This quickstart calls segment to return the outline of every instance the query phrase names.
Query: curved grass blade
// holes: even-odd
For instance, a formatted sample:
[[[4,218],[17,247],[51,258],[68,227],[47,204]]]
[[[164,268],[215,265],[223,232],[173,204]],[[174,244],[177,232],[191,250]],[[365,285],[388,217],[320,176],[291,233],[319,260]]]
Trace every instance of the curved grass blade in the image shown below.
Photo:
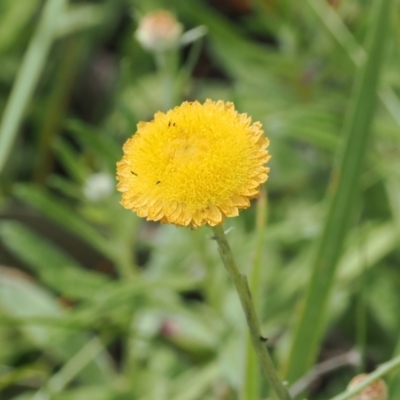
[[[340,154],[338,165],[334,169],[330,189],[330,205],[327,217],[314,259],[311,277],[304,305],[301,312],[299,322],[292,345],[286,378],[292,383],[306,373],[315,360],[324,331],[326,307],[346,235],[352,218],[359,181],[367,145],[376,97],[376,91],[381,68],[389,10],[390,0],[381,0],[375,4],[376,8],[372,10],[373,19],[369,27],[368,57],[365,64],[357,77],[344,131],[344,146]]]

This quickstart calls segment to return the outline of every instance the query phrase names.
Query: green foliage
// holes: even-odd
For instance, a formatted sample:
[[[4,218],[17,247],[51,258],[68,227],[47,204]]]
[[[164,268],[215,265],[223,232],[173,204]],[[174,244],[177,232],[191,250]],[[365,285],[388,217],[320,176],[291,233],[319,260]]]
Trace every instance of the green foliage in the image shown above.
[[[398,306],[400,302],[399,242],[400,232],[400,103],[398,2],[380,0],[375,3],[392,3],[391,19],[384,18],[387,35],[370,13],[370,2],[358,0],[327,1],[311,0],[288,2],[271,0],[247,2],[101,0],[97,1],[37,0],[22,1],[2,0],[0,8],[0,398],[16,400],[35,399],[164,400],[251,400],[273,398],[269,386],[259,374],[259,367],[249,344],[240,304],[221,263],[210,229],[187,230],[143,221],[122,207],[115,186],[115,165],[122,155],[122,146],[140,120],[149,120],[155,112],[182,99],[220,99],[234,101],[238,109],[261,121],[270,141],[271,169],[266,198],[225,224],[236,262],[249,281],[268,346],[281,377],[289,370],[289,388],[305,376],[307,399],[323,400],[339,395],[355,373],[368,371],[400,354]],[[187,31],[202,25],[195,39],[171,55],[165,71],[157,58],[143,49],[133,36],[141,16],[160,7],[174,12]],[[333,214],[331,200],[336,166],[340,166],[347,199]],[[350,358],[345,365],[321,374],[320,363],[352,350],[359,353],[357,362]],[[400,397],[400,377],[395,371],[387,376],[391,400]],[[368,77],[363,80],[358,95],[351,96],[353,82],[359,80],[365,62],[369,50]],[[375,30],[379,45],[370,50],[365,45],[366,37]],[[316,260],[316,254],[331,264],[321,276]],[[342,159],[336,157],[342,147],[348,148]],[[302,390],[296,390],[297,399],[304,398]]]

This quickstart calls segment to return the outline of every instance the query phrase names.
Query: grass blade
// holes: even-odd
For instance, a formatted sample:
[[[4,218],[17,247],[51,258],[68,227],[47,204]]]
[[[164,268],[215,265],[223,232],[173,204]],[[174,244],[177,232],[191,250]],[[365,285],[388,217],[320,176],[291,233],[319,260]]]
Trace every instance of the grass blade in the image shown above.
[[[325,318],[325,311],[344,241],[351,220],[361,172],[374,110],[376,90],[381,67],[389,9],[390,0],[382,0],[376,3],[377,8],[372,11],[373,18],[369,28],[371,35],[367,44],[368,54],[366,62],[356,80],[347,120],[344,129],[344,146],[340,154],[339,162],[333,172],[330,190],[331,200],[326,222],[319,242],[314,260],[311,279],[297,329],[292,346],[287,374],[287,378],[291,383],[306,373],[314,361],[316,356],[323,333]]]
[[[320,20],[322,24],[345,52],[355,66],[360,67],[365,60],[366,54],[364,49],[358,43],[346,25],[342,20],[333,7],[326,2],[322,2],[318,0],[307,0],[308,4]],[[381,88],[378,93],[381,101],[395,122],[400,126],[400,102],[396,94],[393,89],[386,85]]]
[[[37,392],[32,398],[32,400],[50,400],[56,393],[60,393],[70,381],[72,381],[87,365],[95,360],[105,350],[105,346],[100,341],[97,337],[93,337],[71,358],[68,361],[58,372],[51,377],[46,386]]]
[[[65,0],[47,0],[41,19],[26,53],[6,106],[0,125],[0,173],[3,169],[14,142],[26,108],[33,94],[36,85],[42,71],[53,41],[57,27],[58,18],[65,6]]]
[[[23,261],[40,277],[41,281],[57,292],[72,299],[83,300],[94,297],[98,294],[103,293],[110,282],[106,275],[101,274],[94,271],[84,269],[80,264],[61,249],[52,244],[23,225],[17,222],[11,221],[3,221],[0,227],[0,238],[4,244],[15,256]]]
[[[80,237],[104,255],[112,260],[116,258],[116,252],[108,239],[92,226],[78,216],[74,210],[63,204],[55,197],[33,185],[19,185],[15,190],[16,196],[23,201],[41,211],[44,215]]]
[[[2,312],[0,320],[8,317],[17,318],[23,321],[30,318],[51,318],[55,320],[62,321],[68,314],[54,295],[31,280],[9,268],[0,268],[0,304]],[[79,351],[92,337],[87,333],[39,323],[31,325],[20,326],[17,331],[37,349],[43,352],[53,360],[63,363],[70,359],[71,355]],[[111,381],[114,377],[114,368],[108,353],[104,351],[89,362],[83,370],[79,371],[79,379],[88,384],[97,384]]]
[[[79,6],[71,6],[68,11],[64,13],[60,21],[57,32],[57,35],[61,37],[71,34],[84,29],[88,29],[100,25],[104,20],[106,15],[106,11],[104,7],[99,5],[81,5]]]

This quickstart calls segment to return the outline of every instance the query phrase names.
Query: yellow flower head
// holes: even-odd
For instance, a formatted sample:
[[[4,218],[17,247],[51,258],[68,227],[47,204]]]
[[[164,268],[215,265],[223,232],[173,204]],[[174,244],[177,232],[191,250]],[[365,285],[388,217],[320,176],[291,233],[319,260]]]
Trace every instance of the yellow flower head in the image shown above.
[[[165,113],[157,112],[152,121],[147,123],[141,122],[135,135],[123,145],[124,156],[117,164],[118,190],[122,192],[122,204],[125,208],[133,210],[141,217],[145,217],[149,220],[196,228],[206,224],[214,226],[222,223],[225,217],[238,216],[239,210],[249,207],[251,199],[258,196],[261,184],[267,180],[269,169],[264,165],[270,158],[267,149],[269,142],[266,138],[259,122],[252,123],[251,118],[235,111],[233,103],[207,100],[203,105],[198,102],[186,102]]]

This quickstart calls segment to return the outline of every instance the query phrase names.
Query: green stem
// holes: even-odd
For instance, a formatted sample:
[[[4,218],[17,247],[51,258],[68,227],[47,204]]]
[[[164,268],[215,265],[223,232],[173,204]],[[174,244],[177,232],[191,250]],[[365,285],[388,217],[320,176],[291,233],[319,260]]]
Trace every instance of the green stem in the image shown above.
[[[261,278],[261,265],[265,232],[265,229],[267,217],[267,200],[265,187],[262,187],[256,208],[256,239],[254,259],[249,272],[249,283],[251,292],[254,300],[256,311],[259,311],[260,295],[262,279]],[[246,342],[246,361],[244,375],[244,380],[242,398],[244,400],[258,400],[260,397],[260,376],[257,359],[252,347],[252,343],[250,334],[247,334]]]
[[[348,390],[330,399],[331,400],[345,400],[352,399],[354,395],[358,393],[365,388],[370,385],[379,378],[384,375],[391,371],[400,366],[400,355],[392,360],[379,366],[379,367],[359,384]]]
[[[265,376],[280,400],[291,400],[290,395],[278,376],[268,351],[265,344],[265,340],[261,333],[260,326],[252,299],[248,283],[246,276],[242,275],[239,271],[234,260],[233,255],[224,232],[222,226],[217,226],[212,228],[214,233],[214,238],[217,242],[220,255],[226,269],[232,280],[239,297],[242,307],[244,311],[249,329],[252,342]]]
[[[178,55],[178,51],[176,48],[166,51],[159,52],[155,54],[155,58],[157,66],[158,71],[160,75],[162,87],[162,107],[165,112],[175,106],[177,102],[177,97],[175,81],[177,76]]]

